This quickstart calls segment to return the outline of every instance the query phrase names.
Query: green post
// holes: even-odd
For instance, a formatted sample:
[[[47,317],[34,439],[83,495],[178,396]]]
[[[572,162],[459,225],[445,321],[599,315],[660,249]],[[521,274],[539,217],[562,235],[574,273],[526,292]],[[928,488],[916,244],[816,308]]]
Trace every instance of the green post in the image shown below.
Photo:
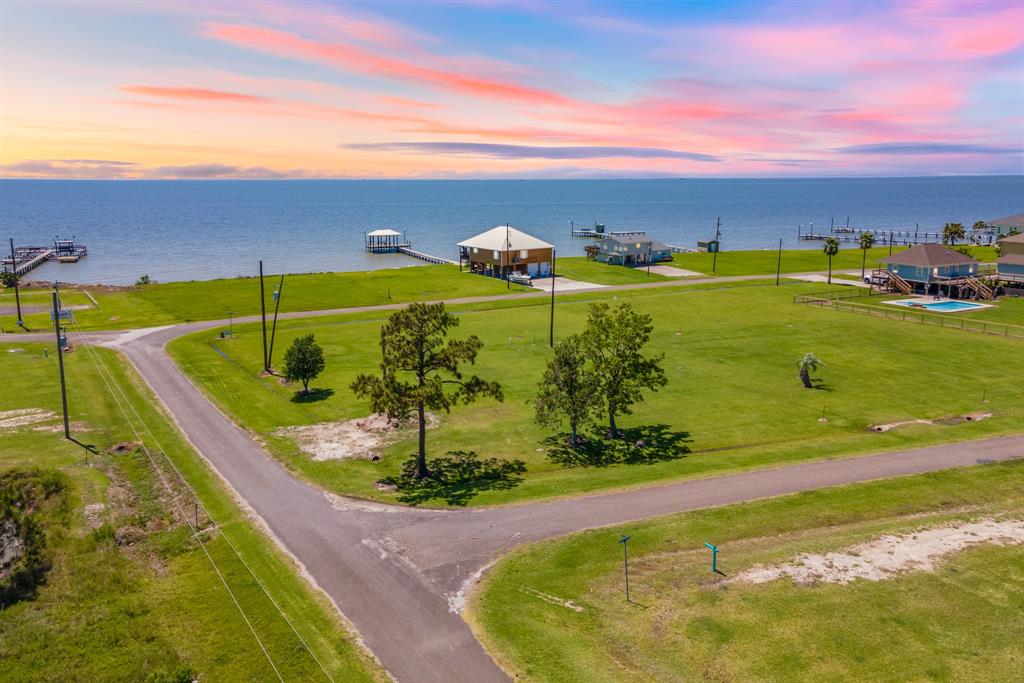
[[[631,540],[631,536],[623,535],[619,541],[623,546],[624,558],[625,593],[627,602],[631,602],[629,592],[628,561],[628,541]]]
[[[712,573],[718,573],[717,566],[717,561],[718,547],[709,543],[703,544],[708,548],[712,550],[712,565],[711,569]]]

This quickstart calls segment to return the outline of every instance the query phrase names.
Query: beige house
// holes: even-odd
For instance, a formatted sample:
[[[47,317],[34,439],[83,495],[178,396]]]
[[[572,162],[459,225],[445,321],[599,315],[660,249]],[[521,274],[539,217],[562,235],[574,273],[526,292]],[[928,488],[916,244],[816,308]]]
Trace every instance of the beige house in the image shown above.
[[[510,226],[499,226],[458,243],[460,250],[460,268],[463,263],[467,264],[471,272],[504,278],[514,274],[525,275],[531,277],[546,277],[550,275],[553,249],[552,245]]]
[[[1024,284],[1024,233],[1005,237],[999,240],[1000,254],[998,261],[998,280],[1008,283]]]

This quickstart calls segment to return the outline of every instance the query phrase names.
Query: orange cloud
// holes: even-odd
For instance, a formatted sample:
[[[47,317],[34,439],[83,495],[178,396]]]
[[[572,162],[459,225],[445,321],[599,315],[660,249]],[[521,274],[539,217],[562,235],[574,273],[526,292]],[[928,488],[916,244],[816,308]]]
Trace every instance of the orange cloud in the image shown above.
[[[120,86],[121,91],[135,94],[174,99],[198,100],[203,101],[253,102],[267,102],[272,100],[266,97],[233,92],[187,87],[167,87],[140,85]]]

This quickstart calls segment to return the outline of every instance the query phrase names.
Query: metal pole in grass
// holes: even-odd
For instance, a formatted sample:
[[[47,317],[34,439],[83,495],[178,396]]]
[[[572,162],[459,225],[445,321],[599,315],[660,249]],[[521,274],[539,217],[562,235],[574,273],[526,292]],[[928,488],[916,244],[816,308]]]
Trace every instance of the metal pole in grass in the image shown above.
[[[278,315],[280,300],[283,289],[283,284],[284,274],[281,275],[278,289],[272,294],[275,301],[275,305],[268,356],[268,371],[272,364],[272,358],[276,333],[276,326]]]
[[[715,249],[713,259],[713,273],[717,272],[716,271],[717,259],[717,255],[720,248],[720,217],[718,217],[716,224]]]
[[[70,434],[67,401],[67,397],[64,366],[63,359],[63,349],[66,341],[61,336],[60,313],[58,302],[58,295],[56,291],[52,294],[52,303],[54,323],[56,335],[57,352],[61,390],[62,407],[64,434],[64,438],[70,440]]]
[[[259,264],[260,292],[261,296],[261,315],[262,327],[263,349],[263,370],[268,371],[267,341],[266,318],[264,281],[263,272],[263,263],[260,259]]]
[[[779,244],[778,253],[777,270],[776,285],[778,286],[780,283],[781,266],[782,250],[782,245],[783,241],[780,237]]]
[[[629,591],[628,560],[628,543],[631,538],[629,535],[622,535],[619,541],[623,546],[624,558],[625,593],[627,602],[631,602]]]
[[[712,550],[712,562],[711,569],[712,573],[718,573],[717,566],[717,561],[718,547],[709,543],[705,542],[706,547]]]
[[[550,312],[549,335],[549,347],[553,348],[554,342],[554,319],[555,297],[555,272],[556,252],[554,248],[552,251],[551,276],[551,293]]]
[[[228,311],[229,319],[229,336],[233,337],[233,310],[229,309]]]

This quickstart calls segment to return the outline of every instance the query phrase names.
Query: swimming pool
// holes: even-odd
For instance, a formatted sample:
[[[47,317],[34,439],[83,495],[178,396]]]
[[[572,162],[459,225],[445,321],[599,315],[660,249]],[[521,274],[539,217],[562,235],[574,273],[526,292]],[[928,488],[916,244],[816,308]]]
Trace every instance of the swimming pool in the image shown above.
[[[952,313],[988,308],[990,305],[956,300],[950,300],[915,299],[909,300],[886,301],[888,304],[919,309],[924,309],[931,312]]]

